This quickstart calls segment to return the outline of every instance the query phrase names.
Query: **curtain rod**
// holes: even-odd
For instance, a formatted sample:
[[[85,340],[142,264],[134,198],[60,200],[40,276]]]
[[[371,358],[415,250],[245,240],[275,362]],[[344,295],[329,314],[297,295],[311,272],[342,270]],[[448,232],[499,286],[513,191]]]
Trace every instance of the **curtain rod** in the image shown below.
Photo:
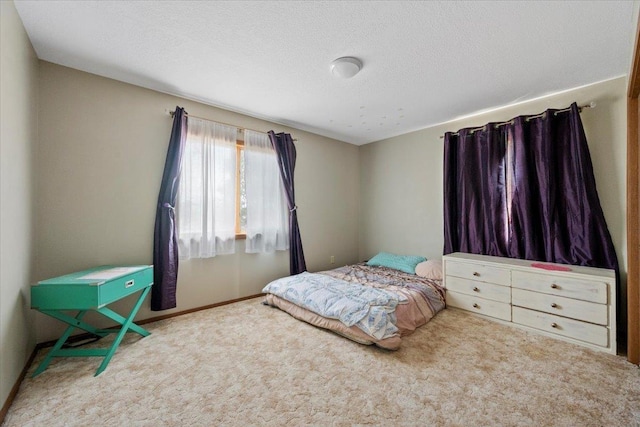
[[[256,132],[263,133],[267,133],[265,132],[247,128],[243,128],[236,125],[231,124],[213,120],[193,115],[191,115],[185,112],[185,115],[195,118],[203,120],[221,124],[234,127],[240,132],[244,131],[245,130],[250,130]],[[175,114],[175,110],[171,111],[169,111],[169,115],[172,119],[173,118]],[[294,142],[297,142],[297,139],[293,139]]]
[[[588,104],[577,107],[580,114],[584,108],[595,108],[597,102],[593,101]],[[509,124],[513,124],[515,119],[511,119],[511,120],[503,122],[497,123],[495,124],[495,128]],[[526,120],[529,121],[535,118],[543,117],[547,114],[544,112],[539,114],[526,117]],[[470,130],[470,134],[473,134],[475,131],[484,130],[486,129],[486,125],[480,127],[474,128]],[[571,107],[566,108],[557,110],[554,114],[555,115],[563,112],[570,111]],[[459,135],[459,132],[453,132],[452,135]],[[442,139],[445,137],[442,135],[438,138]]]

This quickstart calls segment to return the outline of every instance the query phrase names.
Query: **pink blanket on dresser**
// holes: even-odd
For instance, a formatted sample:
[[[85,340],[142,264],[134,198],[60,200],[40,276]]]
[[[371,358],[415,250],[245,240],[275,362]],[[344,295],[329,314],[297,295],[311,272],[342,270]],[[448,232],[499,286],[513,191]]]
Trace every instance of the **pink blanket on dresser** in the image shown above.
[[[335,319],[329,319],[272,294],[267,294],[265,300],[267,304],[281,309],[296,318],[319,327],[331,330],[352,340],[367,345],[373,344],[386,349],[395,350],[400,347],[401,337],[408,335],[416,329],[426,323],[445,306],[444,292],[441,281],[425,278],[384,267],[374,267],[363,264],[356,264],[318,273],[349,282],[356,286],[366,286],[381,289],[398,294],[402,300],[406,299],[407,303],[398,304],[395,311],[396,323],[398,331],[394,336],[381,339],[369,335],[355,325],[350,327]]]

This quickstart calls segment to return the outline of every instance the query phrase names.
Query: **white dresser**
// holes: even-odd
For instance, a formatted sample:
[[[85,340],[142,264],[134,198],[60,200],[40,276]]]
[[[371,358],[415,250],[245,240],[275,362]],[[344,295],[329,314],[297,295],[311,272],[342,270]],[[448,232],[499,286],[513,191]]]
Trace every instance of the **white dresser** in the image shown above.
[[[532,266],[536,262],[462,253],[454,253],[443,257],[444,280],[447,306],[470,311],[550,336],[611,353],[616,355],[616,313],[615,274],[614,270],[546,263],[538,263],[550,267],[569,267],[570,271],[551,270]]]

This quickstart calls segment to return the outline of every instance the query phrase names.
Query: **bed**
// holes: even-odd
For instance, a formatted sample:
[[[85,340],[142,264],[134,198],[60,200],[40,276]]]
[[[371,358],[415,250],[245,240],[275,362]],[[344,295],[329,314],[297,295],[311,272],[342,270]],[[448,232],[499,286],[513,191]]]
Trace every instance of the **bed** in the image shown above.
[[[355,264],[316,273],[304,273],[275,280],[262,289],[265,294],[264,304],[283,310],[294,317],[318,327],[330,330],[361,344],[373,345],[390,350],[396,350],[400,347],[402,338],[427,322],[446,306],[441,273],[417,274],[421,266],[430,262],[421,262],[400,270],[393,264],[375,265],[376,256],[367,263]]]

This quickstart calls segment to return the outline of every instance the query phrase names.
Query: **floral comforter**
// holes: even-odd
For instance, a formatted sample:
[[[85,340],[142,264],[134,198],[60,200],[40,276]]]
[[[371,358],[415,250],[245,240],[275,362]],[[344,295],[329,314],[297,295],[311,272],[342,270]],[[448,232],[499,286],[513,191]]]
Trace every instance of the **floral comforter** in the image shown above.
[[[366,333],[378,339],[387,338],[397,333],[395,310],[397,305],[401,303],[407,303],[407,298],[402,295],[371,287],[360,286],[323,274],[303,272],[297,275],[282,278],[270,283],[264,288],[262,292],[274,294],[308,310],[325,317],[339,320],[347,326],[356,325]]]
[[[399,347],[399,337],[407,335],[428,321],[445,306],[444,290],[439,280],[428,279],[389,268],[368,266],[364,264],[356,264],[317,273],[305,273],[276,280],[267,285],[263,290],[267,295],[266,302],[270,305],[274,305],[305,321],[334,331],[362,343],[369,344],[373,343],[392,349]],[[355,328],[359,329],[355,335],[350,333]],[[327,322],[320,319],[334,319]],[[301,310],[310,314],[305,315]],[[293,314],[290,309],[296,310]]]

